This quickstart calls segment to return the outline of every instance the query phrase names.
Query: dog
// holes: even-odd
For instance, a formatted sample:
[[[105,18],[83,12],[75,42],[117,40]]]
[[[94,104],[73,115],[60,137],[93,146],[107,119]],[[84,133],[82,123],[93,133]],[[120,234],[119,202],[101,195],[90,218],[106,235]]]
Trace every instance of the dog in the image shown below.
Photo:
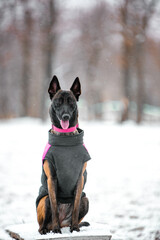
[[[42,184],[39,190],[39,194],[36,201],[37,218],[39,226],[39,234],[45,234],[51,231],[54,233],[61,233],[61,228],[66,227],[70,227],[70,232],[76,231],[80,231],[80,227],[85,226],[89,226],[89,223],[85,222],[81,222],[84,217],[88,212],[89,208],[89,201],[86,195],[83,191],[86,182],[87,174],[86,169],[88,160],[90,160],[90,156],[83,143],[83,136],[84,132],[78,126],[78,111],[77,102],[81,93],[81,85],[78,77],[76,78],[69,91],[62,91],[57,77],[53,76],[48,89],[49,96],[51,100],[51,105],[49,109],[49,112],[52,124],[52,128],[49,132],[49,141],[46,146],[43,154],[43,158],[41,182]]]

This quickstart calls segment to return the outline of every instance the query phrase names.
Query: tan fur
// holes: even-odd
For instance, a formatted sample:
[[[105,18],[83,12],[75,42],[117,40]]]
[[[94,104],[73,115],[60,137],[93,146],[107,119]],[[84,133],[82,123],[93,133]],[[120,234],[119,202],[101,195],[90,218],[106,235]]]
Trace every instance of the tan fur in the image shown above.
[[[84,181],[84,177],[83,175],[85,170],[87,166],[87,163],[84,163],[83,169],[81,175],[81,176],[78,182],[77,187],[76,194],[75,198],[73,211],[72,216],[72,225],[75,226],[73,225],[77,226],[80,222],[78,222],[77,222],[79,214],[79,210],[81,195],[83,189]],[[83,219],[79,220],[81,221]]]
[[[43,222],[45,218],[45,201],[48,196],[46,196],[42,198],[39,203],[37,209],[37,219],[40,226],[41,228],[43,223]]]
[[[50,170],[48,161],[46,160],[43,165],[44,171],[47,177],[47,181],[48,189],[49,197],[52,211],[54,214],[54,218],[52,213],[53,228],[54,226],[59,224],[58,213],[58,209],[57,205],[56,194],[54,182],[52,178],[52,176]]]

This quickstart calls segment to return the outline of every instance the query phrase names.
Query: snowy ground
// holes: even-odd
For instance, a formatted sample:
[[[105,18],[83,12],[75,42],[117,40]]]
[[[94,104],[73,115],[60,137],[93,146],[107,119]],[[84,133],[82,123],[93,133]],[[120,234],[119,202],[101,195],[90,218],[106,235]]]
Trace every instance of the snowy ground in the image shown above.
[[[88,179],[85,190],[90,201],[90,210],[85,220],[89,221],[90,223],[94,222],[110,225],[111,232],[114,238],[117,236],[125,240],[137,239],[144,240],[153,240],[157,230],[160,230],[160,134],[160,126],[138,126],[131,124],[123,125],[123,126],[104,123],[86,123],[82,122],[79,126],[85,130],[85,144],[89,151],[92,159],[88,164]],[[6,240],[10,238],[4,233],[4,228],[9,225],[23,223],[36,222],[35,201],[40,184],[41,166],[41,158],[48,136],[49,122],[44,125],[38,120],[28,119],[19,119],[8,121],[0,121],[0,215],[0,239]]]

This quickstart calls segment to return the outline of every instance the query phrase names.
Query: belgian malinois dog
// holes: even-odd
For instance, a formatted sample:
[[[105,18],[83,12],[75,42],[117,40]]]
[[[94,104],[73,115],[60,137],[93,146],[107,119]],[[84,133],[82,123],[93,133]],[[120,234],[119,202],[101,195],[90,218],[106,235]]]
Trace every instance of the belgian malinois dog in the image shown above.
[[[80,227],[90,225],[86,222],[81,222],[84,217],[87,213],[89,208],[89,202],[83,190],[86,180],[87,174],[86,169],[88,160],[90,160],[90,156],[83,143],[83,136],[84,132],[78,126],[78,111],[77,102],[81,93],[81,85],[78,77],[76,78],[69,91],[61,90],[59,82],[56,76],[54,76],[50,83],[48,91],[51,101],[51,105],[49,111],[52,124],[52,128],[49,132],[49,140],[45,148],[43,156],[42,167],[41,186],[39,190],[39,195],[36,200],[37,214],[37,218],[39,225],[39,230],[40,234],[45,234],[51,231],[55,233],[61,233],[61,227],[70,227],[70,231],[80,231]]]

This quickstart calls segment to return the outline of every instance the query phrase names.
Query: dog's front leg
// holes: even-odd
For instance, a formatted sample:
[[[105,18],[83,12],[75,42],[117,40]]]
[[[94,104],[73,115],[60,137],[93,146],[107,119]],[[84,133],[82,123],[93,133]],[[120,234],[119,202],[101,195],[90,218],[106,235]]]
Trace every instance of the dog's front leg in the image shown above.
[[[79,226],[79,210],[80,206],[81,194],[83,189],[84,181],[84,177],[83,175],[85,170],[87,166],[87,163],[84,164],[84,165],[81,173],[77,184],[75,197],[73,210],[72,215],[72,222],[70,230],[71,232],[76,231],[80,231]]]
[[[55,233],[61,233],[59,222],[59,217],[58,213],[57,200],[56,195],[57,183],[56,174],[54,170],[52,174],[51,173],[48,161],[46,160],[44,163],[44,170],[47,177],[47,180],[48,190],[50,202],[52,214],[52,231]]]

